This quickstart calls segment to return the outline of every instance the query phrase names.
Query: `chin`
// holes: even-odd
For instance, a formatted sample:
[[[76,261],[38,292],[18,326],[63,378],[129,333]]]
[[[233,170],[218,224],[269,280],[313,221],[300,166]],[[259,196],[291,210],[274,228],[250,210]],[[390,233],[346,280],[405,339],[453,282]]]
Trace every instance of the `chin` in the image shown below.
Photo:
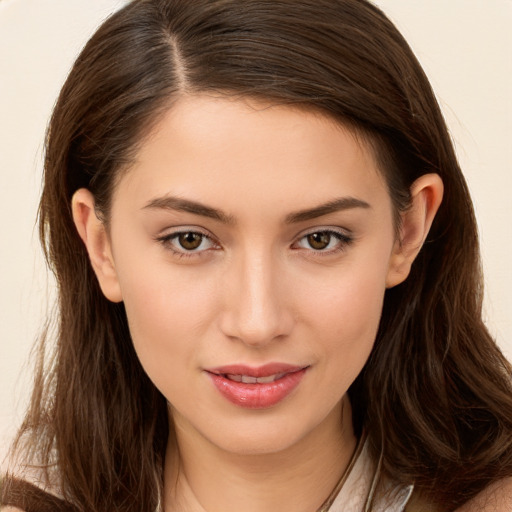
[[[302,442],[322,431],[326,425],[326,421],[319,421],[312,418],[302,417],[298,414],[288,414],[278,417],[271,417],[271,410],[266,411],[259,411],[256,417],[252,415],[241,422],[219,425],[217,429],[203,434],[208,441],[224,451],[241,455],[266,455],[280,453],[301,446]]]
[[[300,441],[301,437],[297,436],[293,436],[285,432],[272,433],[267,430],[266,432],[253,432],[240,435],[239,434],[231,436],[227,439],[217,440],[211,439],[210,441],[217,445],[221,449],[227,452],[243,456],[256,455],[268,455],[283,452],[295,445]]]

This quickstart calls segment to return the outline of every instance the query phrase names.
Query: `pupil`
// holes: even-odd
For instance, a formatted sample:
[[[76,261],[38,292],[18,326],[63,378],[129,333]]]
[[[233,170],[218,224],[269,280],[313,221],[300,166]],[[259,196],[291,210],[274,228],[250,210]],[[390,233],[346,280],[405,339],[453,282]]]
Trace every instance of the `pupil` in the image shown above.
[[[330,233],[315,233],[308,235],[308,242],[312,248],[319,250],[325,249],[329,245],[331,237]]]
[[[189,233],[179,234],[179,243],[184,249],[191,250],[197,249],[200,245],[202,241],[202,235],[197,233]]]

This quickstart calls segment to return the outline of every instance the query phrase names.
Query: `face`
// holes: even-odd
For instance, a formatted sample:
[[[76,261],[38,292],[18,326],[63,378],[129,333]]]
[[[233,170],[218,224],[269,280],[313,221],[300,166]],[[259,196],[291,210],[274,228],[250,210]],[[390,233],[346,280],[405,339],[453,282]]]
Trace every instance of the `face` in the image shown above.
[[[341,401],[370,354],[377,330],[395,246],[390,196],[372,155],[348,130],[318,114],[253,102],[197,96],[180,100],[165,116],[141,147],[134,165],[123,176],[113,195],[108,244],[117,288],[105,292],[111,299],[124,301],[135,349],[147,374],[170,403],[176,427],[222,449],[240,453],[267,453],[285,449],[333,422],[339,422]]]

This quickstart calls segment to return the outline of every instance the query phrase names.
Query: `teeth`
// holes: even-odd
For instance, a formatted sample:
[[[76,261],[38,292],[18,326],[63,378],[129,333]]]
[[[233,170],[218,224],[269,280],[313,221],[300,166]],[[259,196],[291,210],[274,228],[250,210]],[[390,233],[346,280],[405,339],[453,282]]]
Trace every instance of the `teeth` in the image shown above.
[[[286,375],[285,373],[278,373],[280,374],[275,374],[264,377],[254,377],[245,375],[231,374],[226,374],[225,377],[232,381],[245,383],[248,384],[254,384],[259,383],[261,384],[274,382],[274,381],[279,379]]]
[[[257,381],[260,383],[270,383],[277,379],[278,378],[277,375],[270,375],[270,376],[258,378]]]

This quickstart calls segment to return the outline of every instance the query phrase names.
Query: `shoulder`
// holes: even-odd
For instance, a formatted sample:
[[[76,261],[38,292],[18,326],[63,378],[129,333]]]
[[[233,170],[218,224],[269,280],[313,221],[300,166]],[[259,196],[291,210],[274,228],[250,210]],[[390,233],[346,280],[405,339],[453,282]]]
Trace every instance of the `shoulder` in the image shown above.
[[[468,502],[458,508],[455,512],[512,512],[512,477],[498,481],[492,484]],[[405,510],[407,512],[440,512],[427,503],[421,500],[421,498],[413,494]]]
[[[498,481],[491,485],[467,503],[455,511],[457,512],[510,512],[512,509],[512,477]]]
[[[0,512],[78,512],[74,506],[60,498],[27,481],[11,477],[2,478],[1,493],[0,501],[4,505],[0,508]]]

